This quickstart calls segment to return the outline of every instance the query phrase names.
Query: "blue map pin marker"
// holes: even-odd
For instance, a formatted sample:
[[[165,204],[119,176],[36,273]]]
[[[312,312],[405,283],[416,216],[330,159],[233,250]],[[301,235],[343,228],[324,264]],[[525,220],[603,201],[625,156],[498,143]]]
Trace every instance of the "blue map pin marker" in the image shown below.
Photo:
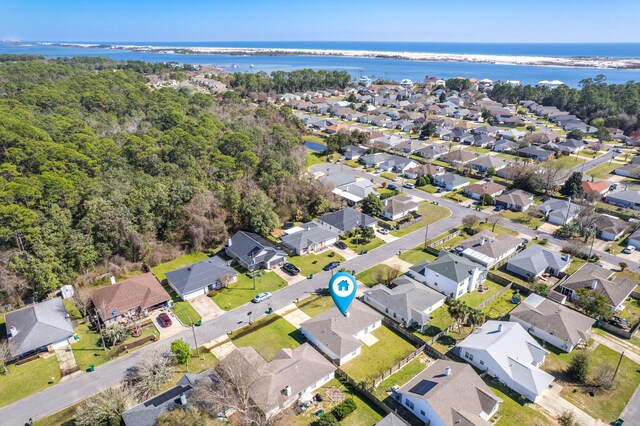
[[[348,316],[348,309],[357,291],[357,284],[356,280],[352,275],[345,272],[339,272],[334,274],[329,283],[329,290],[332,298],[339,311],[345,316]]]

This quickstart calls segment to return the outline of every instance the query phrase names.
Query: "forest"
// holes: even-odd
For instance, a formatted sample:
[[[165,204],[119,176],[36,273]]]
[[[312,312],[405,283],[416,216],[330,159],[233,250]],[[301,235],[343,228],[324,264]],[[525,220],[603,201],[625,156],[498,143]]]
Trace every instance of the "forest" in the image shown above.
[[[303,69],[289,72],[279,71],[274,71],[270,75],[264,72],[250,73],[236,73],[232,74],[229,80],[229,85],[241,94],[245,94],[251,92],[283,93],[290,92],[297,92],[301,91],[345,88],[352,80],[351,76],[345,71],[314,70],[310,69]]]
[[[305,154],[301,138],[302,126],[289,110],[249,104],[235,96],[215,98],[186,88],[150,90],[145,73],[171,72],[176,66],[138,62],[119,62],[98,58],[30,60],[0,61],[0,303],[16,303],[28,296],[41,297],[65,284],[95,282],[109,273],[116,273],[144,264],[153,265],[186,251],[216,248],[231,234],[240,228],[266,235],[285,219],[303,220],[327,210],[329,190],[302,177]]]
[[[632,81],[622,84],[607,84],[605,76],[599,75],[592,79],[585,79],[580,82],[580,88],[571,88],[565,85],[552,89],[542,87],[500,84],[496,84],[490,94],[490,98],[499,102],[508,103],[514,103],[523,100],[531,100],[546,106],[554,106],[562,110],[570,112],[583,120],[596,126],[603,120],[605,127],[620,128],[627,136],[640,127],[640,83]]]

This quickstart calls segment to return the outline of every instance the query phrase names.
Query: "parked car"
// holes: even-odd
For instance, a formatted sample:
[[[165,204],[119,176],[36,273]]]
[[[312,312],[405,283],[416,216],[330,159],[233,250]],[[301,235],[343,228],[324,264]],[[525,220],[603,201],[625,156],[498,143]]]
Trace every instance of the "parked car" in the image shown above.
[[[170,327],[172,324],[172,323],[171,319],[167,313],[161,313],[158,317],[158,319],[161,325],[166,328],[166,327]]]
[[[626,249],[623,249],[623,253],[628,254],[629,254],[633,253],[636,249],[637,248],[631,245],[629,245],[624,248]]]
[[[269,292],[264,292],[257,294],[252,300],[253,303],[260,303],[269,299],[273,295]]]
[[[300,273],[301,272],[299,268],[294,265],[290,263],[285,263],[282,267],[285,271],[292,275],[296,275]]]
[[[405,183],[403,186],[408,189],[414,189],[415,187],[415,185],[411,183]]]
[[[620,148],[615,148],[613,151],[616,153],[621,153],[624,151]]]
[[[378,168],[376,168],[373,173],[376,174],[381,173],[382,171],[382,169]]]
[[[337,248],[342,250],[347,249],[347,245],[343,242],[341,241],[337,241],[335,244],[335,245]]]
[[[338,261],[333,261],[324,266],[323,269],[324,271],[328,271],[336,268],[340,266],[340,262]]]
[[[388,189],[393,190],[397,190],[398,188],[397,186],[393,184],[389,184],[387,187]]]
[[[393,181],[396,182],[400,181],[402,179],[398,176],[397,176],[393,178]]]
[[[383,235],[387,235],[389,234],[389,230],[385,228],[378,228],[378,232]]]

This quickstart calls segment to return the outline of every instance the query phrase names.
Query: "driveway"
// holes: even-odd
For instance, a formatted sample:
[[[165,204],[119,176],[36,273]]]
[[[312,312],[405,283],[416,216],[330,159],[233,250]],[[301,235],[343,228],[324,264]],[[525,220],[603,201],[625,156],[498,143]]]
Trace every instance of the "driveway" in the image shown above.
[[[230,339],[227,334],[224,334],[203,345],[219,360],[224,358],[236,349],[235,345],[233,343]]]
[[[158,315],[152,315],[153,322],[160,334],[160,339],[166,339],[174,336],[189,329],[190,328],[180,323],[180,322],[172,312],[170,312],[169,315],[171,319],[172,323],[170,327],[164,327],[158,320]]]
[[[351,260],[357,257],[358,255],[356,252],[348,247],[344,249],[338,249],[340,248],[334,246],[333,249],[334,251],[343,257],[346,261]]]
[[[290,303],[292,304],[287,305],[282,308],[275,311],[275,313],[290,323],[290,324],[299,329],[302,323],[311,318],[311,317],[298,308],[294,303]]]
[[[620,416],[620,418],[624,420],[625,424],[634,425],[640,425],[640,386],[635,392],[629,402],[628,402]]]
[[[398,267],[403,273],[409,270],[409,267],[413,266],[412,265],[412,264],[403,260],[401,260],[397,255],[392,257],[391,257],[380,263],[392,267]]]
[[[583,426],[606,426],[606,423],[592,417],[588,414],[560,396],[560,391],[562,390],[562,386],[557,383],[553,383],[549,389],[538,399],[537,403],[551,414],[555,418],[561,416],[564,412],[568,411],[572,413],[574,417],[574,423]]]
[[[202,318],[203,323],[204,322],[214,318],[224,313],[222,309],[215,304],[211,298],[206,295],[202,295],[189,300],[189,302]]]

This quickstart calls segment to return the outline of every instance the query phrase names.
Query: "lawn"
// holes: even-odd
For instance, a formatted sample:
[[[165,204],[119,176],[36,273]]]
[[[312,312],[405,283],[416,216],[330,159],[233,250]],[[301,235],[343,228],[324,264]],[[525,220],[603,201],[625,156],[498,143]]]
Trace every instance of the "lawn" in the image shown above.
[[[586,260],[575,257],[571,257],[572,262],[568,267],[565,272],[570,275],[576,271],[586,263]]]
[[[413,232],[428,225],[439,221],[451,215],[451,211],[447,208],[427,202],[421,202],[419,205],[418,213],[423,216],[421,220],[411,225],[399,230],[390,231],[395,237],[401,237]]]
[[[499,291],[504,287],[488,279],[481,283],[486,290],[482,292],[477,291],[473,291],[465,294],[460,297],[460,301],[461,300],[471,307],[474,308],[484,301],[491,297]]]
[[[613,171],[622,165],[614,161],[610,163],[606,162],[589,170],[585,170],[584,173],[595,178],[600,179],[605,179],[609,178]]]
[[[571,168],[582,164],[585,160],[575,157],[575,155],[568,156],[561,156],[549,162],[554,166],[559,164],[561,168],[566,169],[571,169]]]
[[[345,372],[357,382],[364,380],[370,381],[395,365],[415,350],[414,346],[392,330],[384,325],[370,333],[379,340],[371,346],[362,343],[362,351],[360,355],[345,364],[342,368]]]
[[[459,203],[461,203],[467,200],[468,200],[468,198],[460,193],[456,192],[449,192],[443,196],[443,198]]]
[[[308,168],[314,165],[324,163],[326,162],[327,156],[323,153],[318,152],[307,148],[306,150],[305,163],[305,167]]]
[[[345,259],[340,255],[331,250],[327,250],[319,254],[314,253],[310,253],[303,256],[295,256],[288,258],[288,261],[298,267],[301,271],[301,275],[306,276],[320,272],[324,266],[331,262],[335,261],[344,262]]]
[[[524,426],[532,426],[551,425],[555,423],[542,413],[536,410],[536,404],[526,402],[522,405],[519,401],[519,396],[505,386],[492,380],[490,377],[486,376],[483,379],[485,382],[497,396],[503,400],[499,407],[498,411],[492,420],[496,421],[495,426],[509,426],[513,425]]]
[[[623,305],[625,309],[617,313],[620,317],[627,320],[633,325],[640,317],[640,301],[635,299],[631,298],[626,300]]]
[[[342,240],[348,247],[358,253],[362,250],[366,250],[369,251],[374,249],[386,243],[379,238],[375,237],[371,240],[365,244],[363,244],[364,240],[360,237],[360,238],[353,237],[355,238],[350,238]]]
[[[432,318],[428,328],[422,333],[417,330],[414,330],[413,333],[415,336],[427,342],[434,336],[441,332],[455,322],[455,320],[450,314],[448,310],[448,306],[446,304],[429,314]]]
[[[617,419],[634,392],[640,384],[640,366],[626,357],[623,357],[615,383],[612,389],[596,393],[592,397],[584,386],[577,386],[565,385],[561,392],[561,396],[593,416],[607,422],[611,422]],[[600,344],[595,350],[590,358],[591,364],[590,370],[593,375],[601,365],[609,365],[614,370],[620,358],[620,354]]]
[[[270,271],[263,271],[264,273],[255,277],[256,286],[254,290],[253,279],[246,274],[239,271],[237,281],[229,284],[227,288],[220,289],[211,299],[223,310],[231,310],[250,302],[256,294],[263,292],[274,292],[286,286],[286,282],[274,272]]]
[[[512,303],[511,300],[514,295],[519,294],[515,291],[507,291],[500,296],[482,309],[482,312],[492,319],[498,320],[502,320],[509,312],[518,305]],[[522,299],[521,295],[518,296]]]
[[[356,160],[346,160],[341,163],[343,164],[353,168],[360,168],[364,166]]]
[[[386,187],[380,187],[376,188],[376,190],[381,196],[385,196],[390,197],[396,194],[396,190],[392,190]]]
[[[183,325],[190,326],[192,322],[197,323],[200,319],[201,321],[201,317],[198,313],[189,302],[180,300],[173,302],[174,306],[172,309],[173,312]]]
[[[206,259],[211,256],[207,254],[202,252],[195,252],[193,253],[186,254],[179,257],[170,261],[159,264],[156,266],[151,268],[151,272],[156,276],[158,280],[162,282],[166,278],[165,273],[199,262]]]
[[[418,187],[416,188],[427,193],[432,194],[437,193],[439,187],[436,186],[432,184],[430,184],[420,187]]]
[[[0,407],[5,406],[51,386],[50,381],[53,376],[55,379],[54,383],[58,383],[61,377],[61,373],[57,359],[54,355],[49,357],[37,359],[18,366],[12,364],[7,367],[9,372],[0,376]]]
[[[383,264],[379,264],[366,270],[361,272],[356,275],[356,279],[361,282],[367,286],[371,287],[378,284],[375,279],[376,271],[380,270],[387,271],[391,269],[391,267],[387,265]]]
[[[432,346],[439,351],[444,354],[445,354],[450,350],[458,343],[466,338],[472,332],[473,328],[471,327],[462,326],[459,328],[454,326],[451,331],[438,339]]]
[[[390,180],[392,180],[400,175],[396,173],[386,172],[382,172],[381,174],[380,172],[380,177]]]
[[[496,224],[495,227],[490,223],[483,222],[479,224],[475,227],[476,232],[477,231],[485,230],[494,232],[498,236],[506,234],[514,236],[518,236],[518,232],[516,231],[500,225],[500,223]]]
[[[423,250],[424,245],[422,244],[418,246],[404,251],[398,256],[402,260],[414,264],[426,260],[430,262],[434,261],[436,258],[436,256]]]
[[[331,297],[327,295],[326,296],[320,295],[313,295],[309,297],[302,300],[297,303],[297,307],[303,312],[312,317],[321,313],[334,306],[334,303]]]
[[[276,315],[271,315],[257,321],[253,324],[239,329],[229,334],[230,338],[237,347],[245,347],[250,346],[254,348],[268,361],[273,360],[278,352],[283,348],[296,348],[301,344],[300,333],[296,328],[284,319]]]
[[[509,210],[503,210],[499,213],[505,220],[510,220],[517,223],[525,225],[533,229],[537,229],[543,222],[542,218],[535,217],[524,212],[516,212]]]
[[[315,135],[307,135],[303,136],[303,141],[313,142],[327,146],[326,145],[326,138],[321,136]]]
[[[375,388],[374,393],[381,401],[388,397],[387,391],[396,385],[402,386],[425,369],[427,367],[426,362],[426,358],[424,355],[420,355],[405,365],[399,370],[392,374],[391,376],[379,383],[379,385]]]

